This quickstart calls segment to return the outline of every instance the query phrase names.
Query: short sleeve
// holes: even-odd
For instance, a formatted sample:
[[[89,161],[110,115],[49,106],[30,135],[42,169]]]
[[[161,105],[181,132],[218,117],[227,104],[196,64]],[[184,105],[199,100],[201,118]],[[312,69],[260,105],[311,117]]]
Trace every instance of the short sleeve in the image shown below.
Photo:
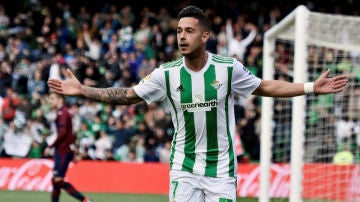
[[[232,92],[236,94],[246,98],[256,90],[259,86],[261,82],[261,79],[252,74],[245,66],[238,61],[235,61],[233,71],[232,80],[232,84],[231,89],[232,87]]]
[[[138,83],[134,88],[135,93],[140,97],[145,100],[146,103],[149,104],[153,102],[162,101],[166,98],[166,88],[164,70],[161,68],[157,68]]]

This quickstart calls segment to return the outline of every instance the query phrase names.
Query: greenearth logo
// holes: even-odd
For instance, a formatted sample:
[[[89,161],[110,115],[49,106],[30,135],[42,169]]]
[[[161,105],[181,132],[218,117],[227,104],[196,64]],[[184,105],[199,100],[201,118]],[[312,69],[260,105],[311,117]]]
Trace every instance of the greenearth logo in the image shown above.
[[[209,111],[212,109],[210,108],[217,107],[218,105],[218,101],[215,99],[213,100],[201,102],[189,103],[183,103],[182,102],[181,107],[183,111],[187,110],[188,112],[205,111]]]

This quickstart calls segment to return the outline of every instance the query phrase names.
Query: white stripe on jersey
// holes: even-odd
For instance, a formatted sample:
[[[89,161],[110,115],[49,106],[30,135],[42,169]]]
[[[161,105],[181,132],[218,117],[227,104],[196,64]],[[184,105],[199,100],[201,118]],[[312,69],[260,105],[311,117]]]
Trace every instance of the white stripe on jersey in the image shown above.
[[[196,154],[194,168],[193,173],[203,175],[205,172],[205,168],[206,164],[204,164],[203,160],[206,159],[207,143],[207,138],[206,133],[207,135],[206,122],[206,114],[203,112],[195,112],[194,115],[194,119],[196,124],[195,127],[196,135],[195,152]],[[192,89],[192,94],[195,95],[203,94],[204,90],[204,79],[202,76],[196,75],[196,79],[192,79],[192,86],[196,86],[197,87]]]
[[[185,157],[184,153],[183,153],[185,145],[185,130],[180,128],[184,128],[184,117],[182,113],[177,113],[177,118],[175,115],[176,113],[173,107],[169,107],[171,108],[172,119],[174,126],[175,131],[178,131],[176,135],[176,147],[171,149],[174,149],[174,157],[173,162],[183,162]],[[170,78],[170,86],[175,87],[173,88],[178,89],[180,86],[180,75],[179,68],[175,69],[176,68],[169,70]],[[180,95],[181,94],[176,91],[172,91],[170,96],[174,96],[175,100],[180,100]],[[175,165],[174,163],[172,169],[177,170],[181,170],[182,167],[182,163],[176,163]],[[168,104],[171,106],[169,99],[167,99]],[[179,128],[177,128],[177,123],[179,123]],[[177,110],[182,110],[178,108]],[[175,139],[173,139],[174,143]],[[166,88],[166,86],[163,87]]]

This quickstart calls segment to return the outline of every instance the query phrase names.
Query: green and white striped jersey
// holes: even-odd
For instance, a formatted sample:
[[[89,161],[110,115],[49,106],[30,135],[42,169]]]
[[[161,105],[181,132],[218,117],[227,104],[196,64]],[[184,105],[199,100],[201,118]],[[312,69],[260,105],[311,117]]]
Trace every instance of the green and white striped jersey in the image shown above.
[[[260,84],[261,80],[252,74],[239,62],[232,58],[208,53],[208,59],[206,64],[202,70],[198,72],[193,72],[185,66],[184,57],[175,61],[163,64],[140,82],[134,88],[136,93],[148,103],[159,101],[166,101],[171,113],[175,131],[172,144],[172,150],[170,158],[170,169],[186,171],[197,174],[213,177],[234,177],[237,173],[237,164],[235,152],[235,138],[234,95],[240,95],[247,98]]]

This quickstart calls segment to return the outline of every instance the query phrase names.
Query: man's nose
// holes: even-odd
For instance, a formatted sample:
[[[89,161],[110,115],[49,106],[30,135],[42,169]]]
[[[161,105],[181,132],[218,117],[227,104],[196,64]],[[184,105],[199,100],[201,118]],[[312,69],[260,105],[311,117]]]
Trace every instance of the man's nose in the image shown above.
[[[178,34],[180,39],[185,39],[186,37],[186,33],[185,32],[181,32],[179,33]]]

